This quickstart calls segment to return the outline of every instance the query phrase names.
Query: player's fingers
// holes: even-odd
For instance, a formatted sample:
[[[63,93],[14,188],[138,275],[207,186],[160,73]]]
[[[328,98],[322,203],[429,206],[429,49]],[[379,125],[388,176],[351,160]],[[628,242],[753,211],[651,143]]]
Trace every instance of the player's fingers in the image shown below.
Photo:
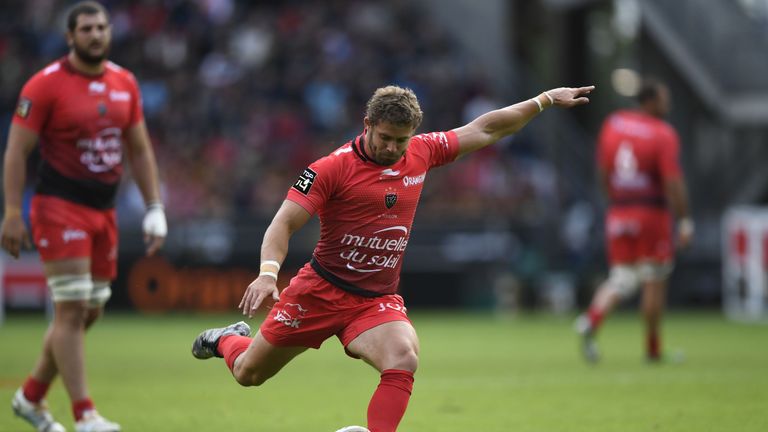
[[[22,240],[23,244],[23,247],[27,249],[31,249],[33,246],[32,242],[28,234],[26,233],[25,233]]]
[[[152,256],[161,248],[164,243],[165,237],[149,236],[145,236],[147,247],[146,252],[147,256]]]
[[[276,289],[272,294],[272,299],[276,302],[278,302],[280,300],[279,293]]]
[[[252,318],[255,312],[261,304],[265,296],[264,293],[259,293],[256,297],[251,303],[250,307],[248,311],[248,318]]]
[[[240,303],[239,308],[242,309],[243,315],[246,315],[249,309],[252,300],[254,296],[253,292],[253,288],[249,285],[249,286],[244,295]]]
[[[263,301],[265,297],[265,295],[263,292],[259,292],[252,301],[250,306],[250,310],[253,311],[257,310]]]
[[[577,105],[581,105],[586,104],[590,102],[589,98],[585,97],[580,97],[576,99],[575,100],[575,101]]]
[[[681,249],[683,249],[687,248],[690,244],[692,239],[691,236],[685,235],[681,235],[679,238],[679,244]]]
[[[248,295],[248,291],[247,289],[237,307],[239,309],[243,309],[243,307],[246,301]]]
[[[19,257],[19,245],[18,241],[12,238],[7,238],[3,243],[3,247],[12,257],[17,258]]]
[[[249,290],[247,289],[240,301],[238,305],[238,309],[242,309],[245,303],[248,296]]]

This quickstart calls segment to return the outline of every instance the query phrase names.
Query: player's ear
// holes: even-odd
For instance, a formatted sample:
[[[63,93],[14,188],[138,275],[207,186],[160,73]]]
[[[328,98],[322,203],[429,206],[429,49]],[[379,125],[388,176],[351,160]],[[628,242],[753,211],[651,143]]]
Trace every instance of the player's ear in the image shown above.
[[[370,129],[371,125],[369,118],[366,115],[364,118],[364,125],[366,129]]]

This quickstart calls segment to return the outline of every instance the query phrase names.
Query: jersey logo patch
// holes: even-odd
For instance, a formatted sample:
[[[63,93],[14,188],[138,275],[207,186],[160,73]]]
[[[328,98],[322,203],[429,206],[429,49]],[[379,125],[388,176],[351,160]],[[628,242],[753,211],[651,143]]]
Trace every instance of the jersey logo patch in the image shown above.
[[[293,186],[293,188],[305,195],[308,195],[315,179],[317,174],[312,170],[310,168],[306,168],[300,176]]]
[[[392,208],[392,206],[394,206],[397,201],[397,194],[386,194],[384,197],[384,203],[387,207],[388,208]]]
[[[392,192],[391,193],[387,193],[385,196],[385,204],[387,208],[387,209],[391,209],[395,204],[397,201],[397,194]]]
[[[32,103],[31,100],[25,98],[21,98],[18,104],[15,112],[19,117],[23,118],[27,118],[31,110]]]

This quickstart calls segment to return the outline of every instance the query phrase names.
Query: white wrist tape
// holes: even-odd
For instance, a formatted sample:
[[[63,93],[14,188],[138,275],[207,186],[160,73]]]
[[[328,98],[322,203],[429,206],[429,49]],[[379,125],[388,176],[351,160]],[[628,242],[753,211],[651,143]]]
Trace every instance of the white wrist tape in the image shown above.
[[[259,273],[259,277],[264,276],[268,276],[274,278],[276,282],[278,280],[278,276],[277,273],[268,271],[262,271]]]
[[[541,112],[543,111],[543,107],[537,96],[537,97],[532,98],[531,100],[535,102],[538,108],[539,112]]]
[[[552,97],[550,96],[548,92],[545,91],[543,94],[549,99],[551,105],[554,105],[554,101]]]
[[[678,224],[678,228],[680,232],[686,235],[690,235],[694,232],[695,228],[695,225],[691,218],[686,217],[679,220]]]
[[[278,261],[274,260],[265,260],[261,262],[260,268],[263,268],[263,266],[268,265],[270,265],[276,267],[277,270],[275,271],[279,271],[281,265]]]
[[[144,234],[156,237],[166,237],[167,233],[167,223],[163,205],[160,203],[153,203],[148,206],[147,211],[144,217],[142,226]]]

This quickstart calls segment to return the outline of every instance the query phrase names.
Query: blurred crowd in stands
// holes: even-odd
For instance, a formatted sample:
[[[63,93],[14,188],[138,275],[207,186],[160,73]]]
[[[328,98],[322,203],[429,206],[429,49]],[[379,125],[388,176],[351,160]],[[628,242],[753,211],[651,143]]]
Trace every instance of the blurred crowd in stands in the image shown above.
[[[513,102],[489,89],[482,68],[415,2],[404,0],[336,0],[324,2],[292,0],[105,0],[113,25],[112,61],[135,72],[143,93],[146,119],[159,161],[167,210],[171,223],[197,219],[271,216],[303,167],[361,132],[365,102],[377,87],[393,83],[415,89],[426,115],[420,131],[446,130],[463,124],[482,112]],[[523,224],[540,222],[558,202],[556,170],[538,155],[533,138],[522,135],[514,141],[490,148],[451,167],[437,170],[425,189],[421,212],[428,216],[467,218],[496,215]],[[20,87],[31,74],[68,51],[62,33],[67,2],[47,0],[10,0],[0,4],[0,130],[5,138]],[[126,186],[120,194],[121,222],[141,214],[144,208],[134,187]]]

